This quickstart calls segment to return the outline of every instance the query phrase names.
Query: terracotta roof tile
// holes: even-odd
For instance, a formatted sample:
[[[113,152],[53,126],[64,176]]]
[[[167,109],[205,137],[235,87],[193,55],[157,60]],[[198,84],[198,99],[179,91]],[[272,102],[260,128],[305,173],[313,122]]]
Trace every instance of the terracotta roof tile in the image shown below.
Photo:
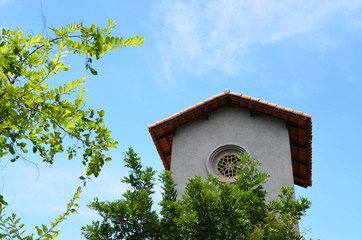
[[[282,106],[278,106],[278,104],[275,108],[279,109],[280,110],[284,110],[286,108]]]
[[[294,110],[289,108],[285,108],[284,110],[292,113],[294,112]]]
[[[227,94],[232,95],[239,97],[242,97],[244,95],[240,94],[231,92]]]
[[[309,118],[310,118],[312,117],[313,116],[305,113],[302,113],[302,116]]]

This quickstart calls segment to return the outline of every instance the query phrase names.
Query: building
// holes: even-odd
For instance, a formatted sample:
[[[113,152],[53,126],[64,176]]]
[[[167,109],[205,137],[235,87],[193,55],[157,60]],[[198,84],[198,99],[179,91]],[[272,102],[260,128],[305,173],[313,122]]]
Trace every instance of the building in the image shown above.
[[[236,165],[238,152],[247,152],[262,163],[261,170],[268,172],[271,177],[264,187],[268,192],[267,201],[277,197],[282,186],[291,186],[298,185],[306,188],[312,185],[312,124],[310,115],[247,96],[226,90],[224,92],[149,126],[148,128],[165,168],[172,171],[174,179],[178,186],[178,196],[182,194],[188,179],[198,175],[205,178],[209,173],[220,177],[221,181],[230,182],[235,181]]]

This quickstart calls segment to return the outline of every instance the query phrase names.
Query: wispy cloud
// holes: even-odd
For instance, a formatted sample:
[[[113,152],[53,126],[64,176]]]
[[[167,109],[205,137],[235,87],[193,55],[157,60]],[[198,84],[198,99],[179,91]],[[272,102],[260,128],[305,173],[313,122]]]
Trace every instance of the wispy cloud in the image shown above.
[[[247,53],[258,47],[293,38],[300,43],[300,47],[320,49],[324,50],[333,47],[337,44],[323,29],[328,28],[332,24],[353,24],[362,6],[360,1],[342,1],[338,0],[324,1],[311,1],[247,0],[243,1],[237,0],[216,0],[210,1],[193,0],[189,1],[162,1],[155,9],[156,19],[160,20],[160,29],[159,52],[162,64],[162,77],[161,84],[178,85],[172,78],[186,72],[194,75],[204,76],[216,72],[228,75],[236,75],[243,71],[241,58]]]

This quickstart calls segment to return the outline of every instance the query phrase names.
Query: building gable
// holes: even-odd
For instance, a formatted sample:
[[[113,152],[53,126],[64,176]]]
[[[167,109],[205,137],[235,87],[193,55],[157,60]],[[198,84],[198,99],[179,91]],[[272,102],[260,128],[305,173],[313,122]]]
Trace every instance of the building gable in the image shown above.
[[[289,132],[289,139],[293,174],[294,184],[304,187],[312,186],[311,174],[312,176],[312,128],[311,115],[296,111],[244,95],[230,92],[231,93],[223,93],[215,96],[167,118],[152,125],[148,126],[149,131],[160,156],[163,162],[165,169],[170,170],[172,162],[172,150],[173,138],[178,127],[195,119],[200,118],[208,119],[210,113],[221,107],[230,104],[235,105],[248,110],[251,116],[255,114],[263,114],[283,120]]]

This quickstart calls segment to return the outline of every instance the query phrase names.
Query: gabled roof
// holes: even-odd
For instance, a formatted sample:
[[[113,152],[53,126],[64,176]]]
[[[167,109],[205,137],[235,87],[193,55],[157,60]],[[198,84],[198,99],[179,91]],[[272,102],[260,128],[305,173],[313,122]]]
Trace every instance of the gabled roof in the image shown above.
[[[173,139],[177,127],[199,117],[204,117],[207,119],[209,113],[227,104],[233,104],[249,110],[251,115],[254,113],[261,113],[284,120],[289,131],[289,137],[290,141],[291,153],[294,180],[294,184],[304,187],[312,186],[311,174],[312,176],[312,126],[311,115],[307,114],[254,98],[244,95],[230,92],[228,93],[222,93],[215,96],[151,125],[148,128],[160,156],[163,162],[165,169],[170,170],[171,162],[171,154]]]

